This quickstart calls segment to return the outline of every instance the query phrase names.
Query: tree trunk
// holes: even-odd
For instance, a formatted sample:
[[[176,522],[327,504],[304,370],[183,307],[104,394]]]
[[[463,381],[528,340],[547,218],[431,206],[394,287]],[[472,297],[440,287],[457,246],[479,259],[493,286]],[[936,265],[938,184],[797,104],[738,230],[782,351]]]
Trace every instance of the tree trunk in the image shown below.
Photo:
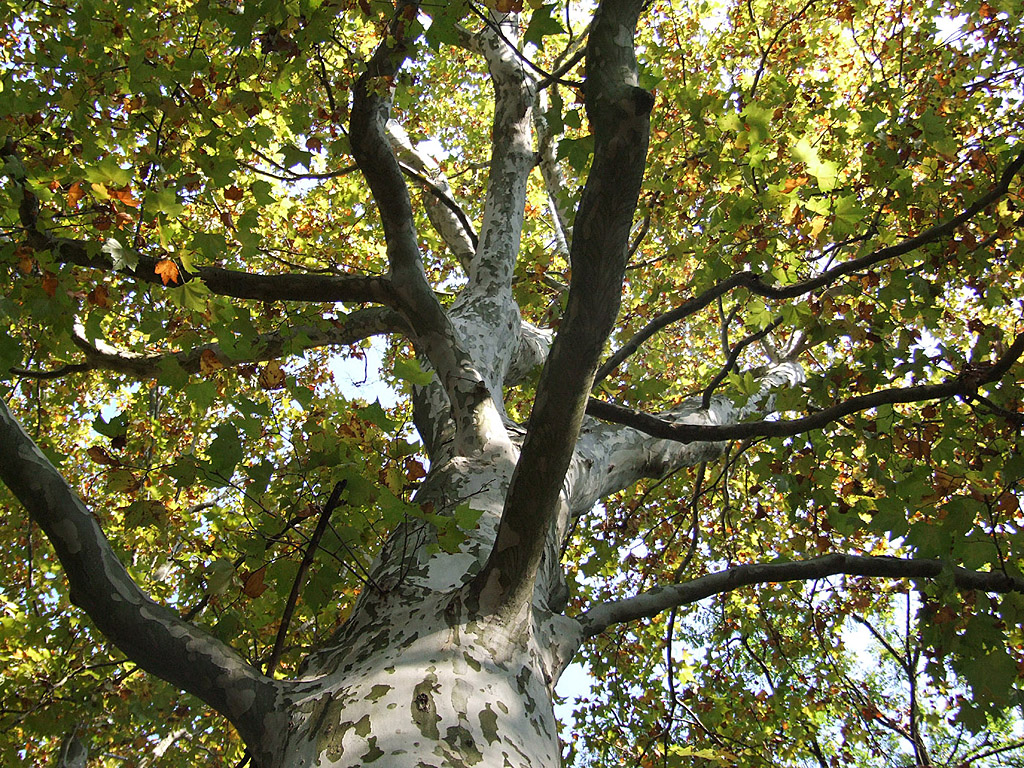
[[[357,766],[381,759],[386,766],[556,766],[560,763],[557,730],[551,701],[555,678],[537,641],[542,632],[499,626],[485,620],[463,620],[459,594],[431,594],[414,590],[397,590],[348,623],[335,650],[321,654],[303,682],[296,682],[282,698],[291,719],[280,765],[295,768],[299,766]]]
[[[420,500],[453,507],[467,497],[480,517],[455,554],[438,549],[435,528],[419,521],[401,526],[388,541],[351,616],[329,645],[306,660],[299,678],[282,684],[276,707],[288,717],[273,721],[283,730],[277,759],[268,766],[356,766],[379,760],[386,766],[558,766],[561,757],[552,702],[555,683],[582,638],[580,623],[535,604],[509,616],[484,612],[471,591],[472,577],[480,572],[492,546],[513,463],[509,461],[471,461],[461,458],[433,470],[421,490]],[[551,593],[544,579],[538,581],[537,596]]]

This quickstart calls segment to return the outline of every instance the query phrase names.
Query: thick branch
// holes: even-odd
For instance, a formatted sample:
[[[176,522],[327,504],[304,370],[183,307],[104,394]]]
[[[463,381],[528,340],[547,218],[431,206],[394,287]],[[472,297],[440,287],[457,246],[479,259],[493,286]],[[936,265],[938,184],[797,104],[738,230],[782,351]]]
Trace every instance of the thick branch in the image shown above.
[[[995,382],[1003,377],[1024,352],[1024,334],[1019,334],[999,362],[992,365],[971,365],[958,375],[938,384],[886,389],[855,397],[800,419],[776,421],[763,421],[711,426],[674,423],[652,415],[592,398],[587,407],[588,414],[600,419],[629,426],[656,437],[683,442],[734,440],[758,437],[787,437],[822,428],[843,417],[884,405],[911,403],[959,396],[968,397],[976,394],[980,386]]]
[[[157,378],[171,362],[190,374],[201,372],[203,361],[223,367],[232,367],[275,359],[285,354],[320,347],[352,344],[374,335],[389,333],[409,333],[404,321],[393,311],[383,308],[367,308],[345,316],[336,327],[297,326],[261,335],[252,342],[250,354],[242,356],[229,355],[216,343],[207,344],[185,351],[152,355],[141,355],[113,349],[101,342],[92,343],[81,337],[73,338],[85,356],[84,362],[71,363],[49,371],[12,369],[12,375],[34,379],[52,379],[75,373],[93,370],[107,370],[142,379]]]
[[[373,276],[348,276],[313,274],[260,274],[214,267],[200,267],[191,273],[179,265],[179,282],[168,284],[172,288],[199,278],[213,294],[236,298],[269,301],[296,301],[320,303],[345,302],[377,302],[393,307],[396,301],[387,279]],[[116,269],[111,257],[102,251],[99,244],[77,240],[51,237],[39,231],[29,232],[27,243],[37,250],[51,250],[57,261],[121,274],[151,285],[163,286],[162,280],[156,269],[158,259],[125,249],[135,266]]]
[[[201,699],[232,721],[252,751],[258,755],[272,750],[273,731],[265,731],[264,717],[271,713],[278,686],[240,658],[233,649],[152,600],[132,580],[112,550],[92,514],[0,401],[0,478],[49,537],[64,568],[71,589],[71,600],[85,611],[104,635],[141,667]]]
[[[671,608],[690,604],[714,595],[731,592],[742,587],[759,584],[814,580],[842,574],[857,576],[906,579],[911,578],[937,578],[948,569],[952,571],[954,584],[961,590],[978,590],[995,593],[1024,592],[1024,579],[997,572],[979,572],[951,566],[940,560],[832,554],[804,561],[764,563],[738,566],[681,584],[654,588],[634,597],[597,605],[579,617],[586,637],[593,637],[614,624],[649,618]]]
[[[434,158],[414,147],[407,133],[396,121],[390,120],[385,127],[392,146],[400,162],[403,173],[423,184],[428,192],[424,201],[429,220],[439,234],[467,272],[478,243],[478,236],[464,210],[453,200],[449,183]]]
[[[481,243],[470,274],[470,291],[510,296],[512,274],[519,249],[525,210],[527,179],[535,163],[535,155],[532,144],[532,111],[535,93],[533,78],[524,70],[515,45],[518,35],[518,14],[495,14],[495,20],[479,38],[488,65],[495,94],[494,98],[495,110],[491,132],[491,150],[487,190],[481,227]]]
[[[723,295],[738,287],[744,287],[755,295],[774,300],[783,300],[798,297],[829,285],[842,277],[862,271],[877,264],[909,253],[925,245],[950,236],[955,230],[1006,194],[1014,178],[1024,166],[1024,151],[1007,165],[997,182],[982,196],[956,216],[913,237],[839,264],[815,277],[786,286],[777,287],[766,283],[759,274],[751,272],[741,272],[726,278],[698,296],[688,300],[679,306],[656,317],[632,337],[600,367],[594,382],[600,382],[618,367],[623,361],[636,352],[643,343],[660,330],[701,310]]]
[[[581,425],[586,402],[603,346],[618,313],[629,236],[646,160],[652,95],[638,87],[633,37],[642,2],[638,0],[605,0],[598,9],[588,44],[586,98],[589,120],[595,131],[595,159],[577,212],[571,256],[572,275],[567,309],[540,380],[527,435],[506,502],[494,550],[474,585],[483,610],[511,611],[529,603],[546,538],[559,506],[563,483]]]

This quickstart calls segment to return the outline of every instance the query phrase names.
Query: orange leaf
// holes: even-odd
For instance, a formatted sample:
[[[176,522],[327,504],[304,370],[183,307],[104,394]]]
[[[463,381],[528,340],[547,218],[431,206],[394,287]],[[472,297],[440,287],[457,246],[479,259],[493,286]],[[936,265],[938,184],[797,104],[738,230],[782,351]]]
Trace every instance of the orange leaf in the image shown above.
[[[18,258],[19,269],[22,273],[27,275],[32,273],[35,267],[36,262],[33,256],[33,250],[28,245],[20,245],[16,247],[14,255]]]
[[[78,208],[78,202],[84,197],[85,193],[80,182],[76,181],[72,185],[68,191],[67,196],[67,201],[70,208]]]
[[[788,178],[780,189],[781,192],[788,193],[804,185],[809,181],[809,177],[805,176],[801,176],[796,178]]]
[[[155,266],[155,273],[161,277],[164,285],[166,285],[170,282],[179,283],[179,270],[176,264],[170,260],[159,260]]]
[[[117,199],[125,205],[131,207],[139,207],[140,203],[132,195],[131,189],[129,185],[127,185],[121,189],[108,189],[108,194],[113,198]]]

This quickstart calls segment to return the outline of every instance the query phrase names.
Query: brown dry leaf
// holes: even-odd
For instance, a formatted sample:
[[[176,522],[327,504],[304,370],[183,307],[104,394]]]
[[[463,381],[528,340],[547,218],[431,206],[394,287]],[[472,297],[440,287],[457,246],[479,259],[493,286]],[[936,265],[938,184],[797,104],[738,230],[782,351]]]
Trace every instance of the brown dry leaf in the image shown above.
[[[68,191],[67,196],[67,202],[70,208],[77,208],[80,200],[84,197],[85,193],[80,182],[76,181],[72,185]]]
[[[120,462],[116,458],[112,457],[100,446],[92,446],[87,451],[87,453],[92,460],[101,465],[114,466],[119,466]]]
[[[88,294],[88,301],[93,304],[102,308],[109,308],[109,290],[105,285],[101,284],[94,287]]]
[[[47,295],[52,298],[54,297],[57,289],[58,283],[56,275],[50,272],[46,272],[42,281],[42,288]]]
[[[200,370],[203,375],[209,375],[218,370],[224,368],[223,364],[212,349],[207,349],[202,352],[200,359]]]
[[[278,361],[269,361],[260,372],[258,379],[260,387],[267,390],[278,389],[283,387],[286,379],[286,375]]]
[[[179,270],[176,264],[170,260],[159,260],[155,266],[155,273],[161,277],[164,285],[166,285],[170,282],[179,283]]]
[[[256,598],[265,592],[268,587],[264,582],[266,568],[264,566],[249,574],[245,577],[242,590],[245,595],[251,598]]]

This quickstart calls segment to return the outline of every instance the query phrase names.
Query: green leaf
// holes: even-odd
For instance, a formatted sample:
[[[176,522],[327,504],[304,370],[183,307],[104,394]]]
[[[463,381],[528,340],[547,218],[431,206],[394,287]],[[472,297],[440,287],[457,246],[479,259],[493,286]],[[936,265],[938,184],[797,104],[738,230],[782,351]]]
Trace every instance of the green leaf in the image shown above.
[[[192,279],[180,286],[166,289],[168,297],[176,306],[198,312],[205,312],[207,308],[207,301],[212,295],[208,287],[200,279]]]
[[[92,428],[98,433],[109,438],[114,438],[126,434],[130,418],[130,413],[126,411],[107,421],[103,418],[102,414],[98,415],[92,424]]]
[[[365,407],[356,409],[356,413],[363,419],[372,423],[386,432],[391,432],[402,423],[389,418],[377,399],[375,402]]]
[[[543,37],[551,35],[566,33],[559,21],[551,15],[555,7],[548,5],[543,5],[532,14],[523,38],[526,43],[533,43],[539,47],[543,46]]]
[[[114,270],[132,270],[137,267],[139,259],[138,253],[126,247],[116,237],[108,237],[101,248],[102,252],[111,258]]]
[[[431,370],[423,370],[417,360],[413,358],[401,358],[395,361],[394,370],[394,375],[399,379],[410,383],[416,386],[425,386],[433,381],[435,373]]]
[[[214,595],[224,594],[233,581],[235,574],[235,568],[231,562],[223,558],[219,558],[209,565],[206,571],[207,590]]]
[[[210,460],[212,469],[224,478],[230,478],[234,471],[235,467],[242,458],[243,454],[242,442],[238,431],[233,424],[227,422],[218,426],[215,432],[216,436],[209,446],[206,452]]]
[[[957,665],[966,678],[971,688],[975,702],[986,708],[991,705],[1004,706],[1009,702],[1009,694],[1017,673],[1017,666],[1004,647],[1000,647],[983,654],[973,655]]]
[[[581,138],[565,138],[560,140],[558,144],[557,156],[559,160],[565,159],[574,170],[581,171],[588,165],[594,150],[594,139],[592,134]]]

